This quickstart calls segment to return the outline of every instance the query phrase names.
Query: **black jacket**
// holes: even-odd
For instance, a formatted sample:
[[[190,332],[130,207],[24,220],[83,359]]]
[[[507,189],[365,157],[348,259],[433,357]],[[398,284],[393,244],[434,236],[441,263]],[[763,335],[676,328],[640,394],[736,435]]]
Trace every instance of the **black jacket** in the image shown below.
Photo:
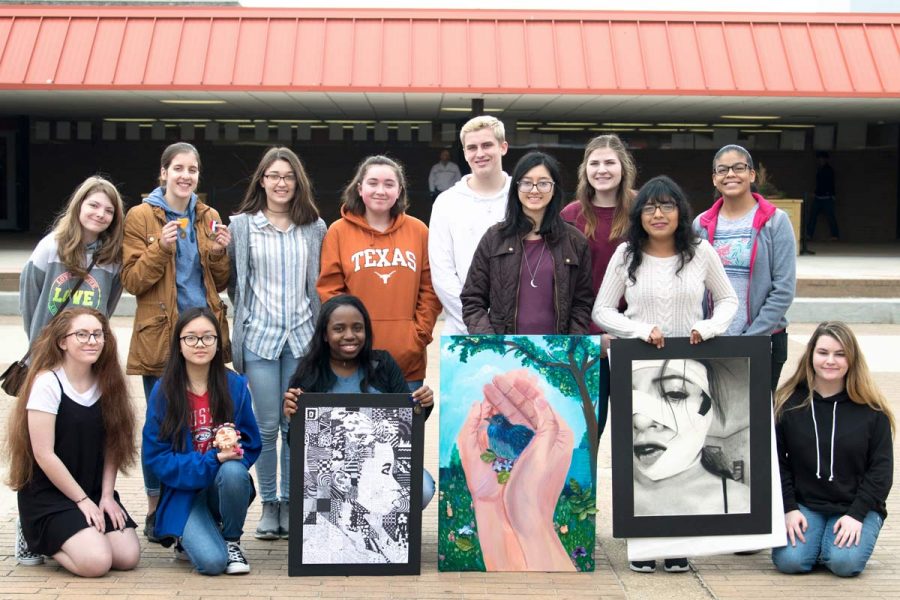
[[[369,385],[380,393],[409,393],[409,389],[401,369],[389,352],[382,350],[373,350],[370,363],[372,375]],[[337,380],[332,372],[329,381],[318,380],[315,376],[300,377],[296,374],[291,380],[290,387],[295,387],[310,393],[327,393]],[[425,419],[432,413],[433,406],[424,409]]]
[[[463,319],[470,334],[515,334],[523,245],[520,237],[503,237],[500,232],[503,222],[491,227],[482,238],[475,252],[461,295]],[[588,334],[594,298],[592,283],[591,258],[587,240],[580,231],[566,222],[561,239],[547,245],[554,262],[554,299],[557,321],[556,330],[546,334]]]
[[[776,428],[779,463],[785,512],[797,509],[798,502],[815,511],[827,514],[846,514],[861,522],[870,510],[878,512],[884,519],[887,514],[885,502],[892,485],[893,461],[891,424],[884,413],[851,401],[845,391],[825,399],[815,392],[813,403],[816,427],[814,427],[811,407],[797,408],[809,394],[805,387],[798,387],[787,403]],[[835,441],[832,459],[832,437]]]

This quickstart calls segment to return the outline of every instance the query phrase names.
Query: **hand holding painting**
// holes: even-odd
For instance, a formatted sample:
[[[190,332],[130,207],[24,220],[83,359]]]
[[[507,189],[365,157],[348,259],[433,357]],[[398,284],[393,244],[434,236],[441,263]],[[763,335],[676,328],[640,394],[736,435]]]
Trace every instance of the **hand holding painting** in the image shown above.
[[[549,404],[532,376],[526,371],[516,370],[493,378],[492,382],[484,386],[484,401],[474,404],[457,440],[461,460],[473,501],[485,565],[490,570],[535,570],[558,571],[575,569],[553,528],[553,513],[566,478],[574,442],[571,429]],[[495,471],[498,460],[506,465],[508,475],[504,477]],[[533,436],[524,435],[526,428]]]

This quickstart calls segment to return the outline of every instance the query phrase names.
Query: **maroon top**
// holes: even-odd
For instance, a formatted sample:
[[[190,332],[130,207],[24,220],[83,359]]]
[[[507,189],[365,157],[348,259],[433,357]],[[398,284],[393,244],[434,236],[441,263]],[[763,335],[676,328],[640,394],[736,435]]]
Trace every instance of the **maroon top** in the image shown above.
[[[520,280],[516,318],[516,333],[525,335],[529,334],[544,335],[557,333],[557,318],[554,300],[554,263],[552,254],[543,239],[524,241],[524,254],[520,269]]]
[[[596,298],[604,277],[610,260],[619,244],[626,240],[621,238],[610,241],[609,237],[616,207],[599,207],[591,205],[597,220],[597,226],[593,236],[589,237],[588,241],[592,262],[592,275],[593,293]],[[581,206],[578,201],[573,201],[561,210],[561,216],[565,221],[573,225],[586,235],[586,220],[582,214]],[[604,332],[592,322],[590,326],[590,333],[596,335]]]

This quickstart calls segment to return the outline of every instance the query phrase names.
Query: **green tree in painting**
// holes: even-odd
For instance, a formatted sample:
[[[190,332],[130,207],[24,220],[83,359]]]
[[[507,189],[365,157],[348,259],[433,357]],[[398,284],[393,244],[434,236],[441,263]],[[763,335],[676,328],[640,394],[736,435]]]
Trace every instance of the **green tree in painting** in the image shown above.
[[[589,442],[592,472],[596,473],[598,442],[597,402],[599,391],[599,370],[600,346],[587,336],[543,336],[545,347],[540,346],[527,336],[507,336],[486,335],[454,338],[447,349],[459,352],[460,362],[466,363],[470,357],[482,352],[493,352],[500,355],[512,354],[524,366],[534,369],[546,382],[559,390],[562,395],[580,402],[586,426],[586,435]]]

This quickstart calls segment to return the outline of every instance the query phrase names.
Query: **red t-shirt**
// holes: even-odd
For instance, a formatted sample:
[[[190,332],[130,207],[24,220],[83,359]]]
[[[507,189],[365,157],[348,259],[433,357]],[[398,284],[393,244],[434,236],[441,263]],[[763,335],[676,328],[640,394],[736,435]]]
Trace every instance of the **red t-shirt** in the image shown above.
[[[190,404],[191,411],[190,424],[193,446],[194,450],[201,453],[205,453],[211,446],[213,439],[213,424],[209,401],[209,396],[208,391],[200,395],[196,395],[187,390],[187,397]]]

